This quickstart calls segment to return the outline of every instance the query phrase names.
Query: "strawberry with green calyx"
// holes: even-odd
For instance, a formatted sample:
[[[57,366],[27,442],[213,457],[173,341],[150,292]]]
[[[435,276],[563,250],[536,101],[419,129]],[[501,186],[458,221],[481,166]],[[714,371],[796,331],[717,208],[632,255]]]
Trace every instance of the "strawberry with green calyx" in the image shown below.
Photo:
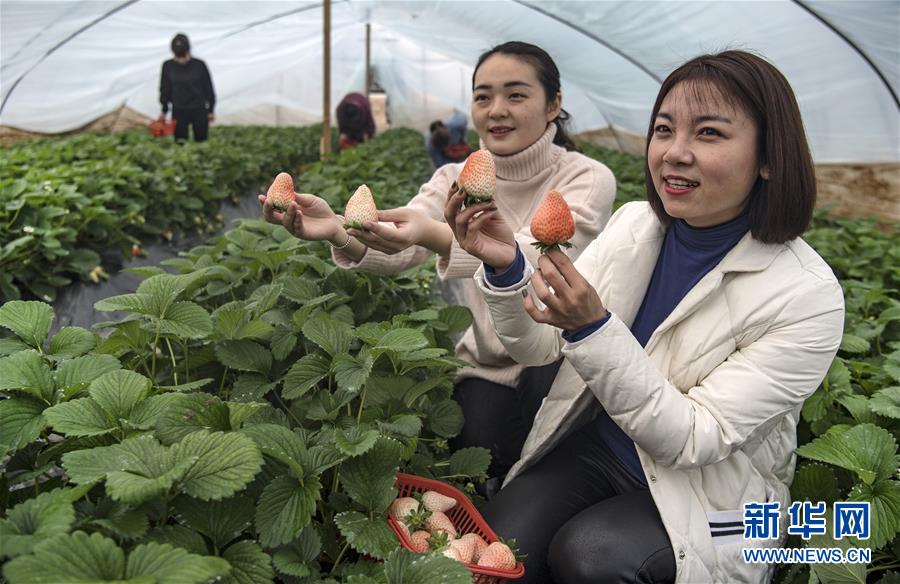
[[[419,530],[412,533],[409,537],[412,550],[418,553],[427,553],[430,549],[429,539],[433,536],[428,532],[423,530]]]
[[[456,506],[456,500],[435,491],[426,491],[421,496],[421,501],[425,508],[432,512],[437,511],[443,512],[445,513]]]
[[[490,152],[484,148],[470,154],[456,181],[458,188],[465,193],[464,206],[469,206],[474,204],[492,201],[496,191],[496,170],[494,161]]]
[[[478,566],[502,570],[514,570],[517,564],[526,558],[524,555],[518,555],[515,545],[515,539],[501,540],[490,544],[481,554],[477,564]]]
[[[561,194],[555,190],[551,190],[544,199],[533,216],[530,226],[531,234],[537,240],[532,243],[542,254],[551,249],[568,248],[573,246],[569,241],[575,234],[575,224],[570,208]]]
[[[439,531],[445,531],[452,538],[457,538],[457,530],[447,515],[440,511],[430,512],[430,516],[425,519],[425,528],[433,534]]]
[[[358,187],[347,203],[344,214],[344,222],[343,226],[345,229],[352,228],[365,230],[363,223],[367,221],[378,222],[378,213],[373,196],[367,185],[363,184]]]
[[[293,179],[288,173],[282,172],[277,175],[267,191],[267,199],[271,200],[274,208],[280,211],[286,211],[291,202],[295,202],[295,193]]]
[[[396,521],[405,522],[407,516],[416,511],[420,508],[420,502],[414,498],[410,497],[400,497],[393,501],[390,508],[390,514]]]
[[[426,509],[416,501],[418,506],[410,512],[405,515],[403,522],[411,531],[420,530],[425,530],[431,532],[431,530],[427,527],[427,523],[433,513]]]

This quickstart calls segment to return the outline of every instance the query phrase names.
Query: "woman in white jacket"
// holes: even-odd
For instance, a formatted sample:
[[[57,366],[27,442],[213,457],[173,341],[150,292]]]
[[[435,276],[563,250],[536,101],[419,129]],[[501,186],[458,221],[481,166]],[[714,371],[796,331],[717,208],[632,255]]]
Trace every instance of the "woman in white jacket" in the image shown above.
[[[841,342],[844,304],[840,287],[826,263],[799,237],[810,221],[815,201],[815,176],[799,110],[788,81],[768,62],[748,52],[731,51],[695,58],[674,71],[661,85],[647,135],[647,203],[626,204],[574,264],[558,250],[548,252],[532,267],[519,250],[500,212],[484,206],[461,209],[459,194],[452,194],[444,211],[460,245],[485,263],[475,278],[487,301],[495,327],[513,359],[530,366],[566,358],[503,488],[483,511],[495,532],[513,538],[528,555],[524,583],[665,582],[764,582],[773,567],[743,562],[741,547],[778,545],[778,540],[743,540],[743,504],[780,502],[783,537],[795,460],[796,428],[801,405],[822,380]]]

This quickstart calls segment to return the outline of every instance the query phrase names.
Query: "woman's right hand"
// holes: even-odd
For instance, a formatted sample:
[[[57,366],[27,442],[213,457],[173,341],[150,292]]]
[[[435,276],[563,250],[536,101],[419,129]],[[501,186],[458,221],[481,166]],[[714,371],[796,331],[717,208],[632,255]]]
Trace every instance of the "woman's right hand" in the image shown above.
[[[341,219],[335,214],[326,201],[314,195],[308,194],[296,194],[295,199],[284,212],[277,211],[265,195],[259,194],[258,199],[262,205],[263,215],[267,222],[277,225],[283,225],[291,234],[300,239],[311,241],[318,241],[327,240],[337,246],[344,245],[349,237],[342,225]]]
[[[475,204],[462,209],[465,194],[454,184],[450,189],[445,207],[445,218],[461,248],[486,264],[497,270],[502,270],[512,265],[516,257],[516,243],[513,232],[492,202]]]

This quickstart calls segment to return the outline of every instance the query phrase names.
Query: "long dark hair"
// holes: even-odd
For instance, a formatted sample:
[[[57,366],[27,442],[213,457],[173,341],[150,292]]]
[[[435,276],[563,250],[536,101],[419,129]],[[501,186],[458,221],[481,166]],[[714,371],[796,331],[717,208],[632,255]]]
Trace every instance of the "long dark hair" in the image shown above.
[[[485,52],[478,59],[472,81],[473,87],[475,82],[474,77],[481,65],[490,57],[496,54],[508,55],[519,59],[534,67],[539,81],[543,87],[548,105],[561,91],[560,74],[555,63],[548,53],[539,47],[531,44],[519,41],[511,41],[496,46]],[[577,150],[575,143],[568,134],[567,129],[570,114],[561,108],[560,114],[552,121],[558,127],[553,142],[569,151]]]
[[[751,191],[748,206],[751,234],[762,243],[783,243],[801,235],[811,221],[816,201],[816,184],[814,167],[796,98],[788,81],[778,69],[763,58],[745,51],[730,50],[715,54],[700,55],[675,69],[663,82],[653,108],[647,135],[647,149],[653,137],[656,117],[665,98],[676,85],[686,83],[699,94],[705,86],[713,88],[734,106],[739,107],[755,122],[757,129],[757,163],[768,170],[768,179],[758,177]],[[665,224],[672,222],[656,190],[649,166],[645,165],[647,198],[657,217]]]

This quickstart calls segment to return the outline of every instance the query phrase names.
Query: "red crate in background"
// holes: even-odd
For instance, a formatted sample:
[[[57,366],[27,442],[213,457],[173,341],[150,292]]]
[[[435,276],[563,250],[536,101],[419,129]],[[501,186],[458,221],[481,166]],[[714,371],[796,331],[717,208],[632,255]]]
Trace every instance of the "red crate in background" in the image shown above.
[[[481,535],[489,544],[500,540],[464,493],[452,486],[440,481],[398,472],[395,485],[399,492],[398,497],[411,496],[415,493],[423,493],[430,490],[455,499],[457,503],[447,514],[460,536],[469,532]],[[472,564],[465,565],[473,574],[473,584],[501,584],[522,578],[524,574],[524,565],[520,563],[511,571],[488,568]],[[411,543],[406,533],[390,514],[387,520],[404,548],[412,550]]]

